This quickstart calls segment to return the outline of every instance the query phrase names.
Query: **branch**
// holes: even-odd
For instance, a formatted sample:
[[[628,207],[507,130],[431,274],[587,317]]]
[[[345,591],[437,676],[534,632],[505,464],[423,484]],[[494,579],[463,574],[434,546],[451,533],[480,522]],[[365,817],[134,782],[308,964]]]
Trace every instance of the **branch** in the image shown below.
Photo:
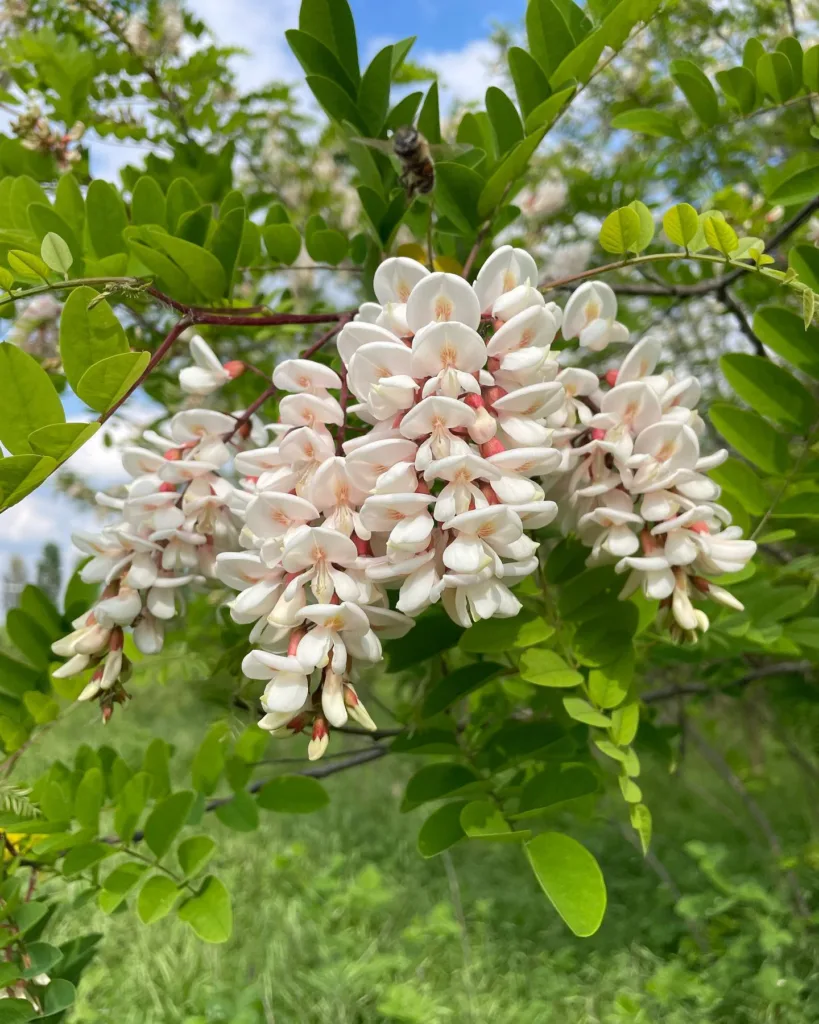
[[[577,282],[607,273],[648,263],[682,259],[731,266],[731,271],[714,278],[688,285],[670,283],[661,285],[647,283],[643,284],[623,283],[612,286],[613,290],[621,294],[640,296],[665,296],[684,297],[704,295],[713,292],[718,293],[746,273],[755,273],[771,278],[771,272],[766,268],[699,253],[656,253],[628,258],[587,270],[575,275],[543,283],[539,286],[542,291],[560,290]],[[819,208],[819,195],[781,227],[765,244],[766,253],[773,250],[803,225]]]
[[[784,853],[780,839],[760,805],[755,801],[741,780],[734,772],[722,754],[708,742],[702,733],[689,722],[686,729],[704,757],[716,772],[738,797],[765,837],[775,859],[780,862]],[[810,912],[796,876],[793,870],[786,870],[785,875],[791,888],[798,913],[803,917],[808,917]]]
[[[763,344],[755,334],[751,325],[741,307],[734,298],[726,286],[719,290],[717,294],[719,299],[725,307],[734,317],[737,321],[740,329],[753,346],[757,355],[768,358]]]
[[[695,682],[670,686],[647,692],[640,697],[641,701],[646,704],[659,702],[681,696],[696,695],[717,695],[734,688],[740,688],[759,680],[781,674],[797,674],[804,675],[814,667],[810,661],[803,660],[778,663],[759,667],[751,670],[743,676],[721,687],[715,687],[708,684]]]
[[[181,334],[191,325],[191,319],[184,317],[178,321],[155,351],[145,369],[139,377],[123,395],[107,410],[97,419],[100,424],[105,423],[141,385],[159,363],[165,357]]]

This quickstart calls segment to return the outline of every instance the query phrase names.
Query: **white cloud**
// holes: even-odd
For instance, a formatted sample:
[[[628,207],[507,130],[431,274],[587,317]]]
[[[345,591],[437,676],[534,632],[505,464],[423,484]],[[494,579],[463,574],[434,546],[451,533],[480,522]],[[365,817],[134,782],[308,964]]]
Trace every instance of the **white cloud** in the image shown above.
[[[497,50],[488,40],[473,40],[458,50],[443,51],[429,50],[413,55],[421,65],[435,69],[439,75],[439,84],[444,101],[443,106],[446,111],[459,102],[482,102],[487,88],[491,85],[503,86],[504,80],[496,66]]]
[[[220,45],[240,47],[248,51],[248,55],[235,57],[233,63],[242,90],[254,89],[274,79],[292,81],[301,78],[300,67],[289,49],[283,32],[297,26],[300,0],[274,0],[271,5],[256,0],[190,0],[189,8],[205,22]]]

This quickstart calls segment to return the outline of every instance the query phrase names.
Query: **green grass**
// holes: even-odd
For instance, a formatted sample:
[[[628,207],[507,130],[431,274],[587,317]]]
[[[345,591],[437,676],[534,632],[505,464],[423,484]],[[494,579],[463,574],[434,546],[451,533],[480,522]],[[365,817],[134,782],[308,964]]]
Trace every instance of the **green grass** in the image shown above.
[[[414,843],[424,811],[398,814],[399,795],[418,758],[387,759],[326,780],[333,801],[324,811],[305,817],[266,814],[253,834],[231,833],[215,820],[207,823],[220,840],[216,870],[233,893],[235,933],[225,946],[205,946],[172,917],[145,928],[130,909],[108,918],[88,905],[61,918],[52,933],[60,941],[87,926],[104,934],[99,955],[84,974],[72,1022],[116,1024],[328,1024],[370,1024],[392,1020],[412,1024],[650,1022],[685,1024],[786,1021],[790,1024],[814,1024],[819,1017],[816,945],[791,916],[782,879],[748,817],[730,792],[699,763],[687,764],[681,778],[662,778],[647,788],[658,831],[654,848],[685,895],[682,905],[712,949],[700,954],[672,896],[624,836],[616,820],[626,816],[614,801],[607,817],[581,822],[580,831],[602,864],[609,888],[609,908],[601,931],[591,941],[573,939],[537,887],[519,849],[504,845],[460,844],[446,859],[422,860]],[[208,712],[183,689],[144,688],[104,731],[88,709],[73,714],[28,755],[22,776],[46,755],[69,758],[78,742],[110,743],[127,756],[141,750],[157,728],[176,746],[183,763],[205,730]],[[791,811],[806,795],[783,762],[781,789],[763,797],[788,850],[805,843],[807,823]],[[683,845],[693,839],[727,850],[725,891],[709,880]],[[275,751],[283,757],[299,753],[297,744],[280,743]]]

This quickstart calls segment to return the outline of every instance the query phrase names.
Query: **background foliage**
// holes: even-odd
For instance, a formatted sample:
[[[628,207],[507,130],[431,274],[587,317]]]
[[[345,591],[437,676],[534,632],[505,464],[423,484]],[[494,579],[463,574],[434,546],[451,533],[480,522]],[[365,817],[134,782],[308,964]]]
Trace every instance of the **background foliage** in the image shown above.
[[[623,320],[636,332],[661,327],[669,364],[697,375],[706,391],[710,438],[733,452],[715,474],[734,520],[761,543],[759,559],[731,584],[746,610],[713,612],[711,629],[694,649],[674,644],[654,625],[656,609],[643,601],[618,603],[611,569],[586,569],[580,544],[545,531],[540,584],[518,592],[527,607],[520,619],[461,630],[433,609],[367,682],[383,728],[314,768],[255,727],[257,693],[239,673],[247,633],[224,614],[218,589],[197,595],[158,658],[134,660],[133,705],[118,711],[104,736],[72,700],[82,685],[53,679],[50,646],[92,597],[75,574],[62,588],[58,560],[44,551],[35,587],[10,570],[0,680],[3,985],[0,1019],[144,1020],[144,961],[149,962],[153,1020],[521,1020],[811,1020],[815,1020],[815,666],[819,651],[817,446],[819,159],[814,107],[819,81],[816,10],[773,0],[720,7],[694,2],[529,0],[525,25],[498,29],[495,40],[507,87],[488,89],[484,109],[443,110],[435,78],[412,60],[412,39],[394,42],[362,69],[344,0],[304,0],[298,28],[286,34],[315,102],[308,115],[285,84],[239,94],[223,47],[175,4],[7,2],[2,37],[3,103],[14,117],[0,143],[0,277],[9,339],[0,347],[0,494],[7,509],[50,476],[82,500],[83,487],[60,467],[137,389],[171,412],[182,407],[174,332],[194,321],[223,360],[243,359],[265,372],[315,337],[304,315],[333,320],[365,298],[382,255],[402,253],[469,276],[501,240],[528,247],[546,267],[543,284],[556,291],[609,260]],[[437,155],[434,198],[408,201],[391,158],[361,142],[414,120],[430,142],[463,145]],[[89,177],[87,144],[95,136],[151,146],[114,184]],[[246,373],[224,388],[225,409],[248,406],[260,396],[260,381]],[[607,900],[594,858],[608,882],[609,915],[600,934],[582,949],[536,892],[537,882],[576,935],[596,932]],[[218,955],[199,943],[229,943]]]

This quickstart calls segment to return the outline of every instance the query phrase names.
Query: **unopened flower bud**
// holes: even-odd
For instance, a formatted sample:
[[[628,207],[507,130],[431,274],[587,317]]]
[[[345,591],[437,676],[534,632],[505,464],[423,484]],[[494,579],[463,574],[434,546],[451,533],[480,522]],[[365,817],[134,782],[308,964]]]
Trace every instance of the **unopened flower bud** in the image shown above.
[[[223,368],[232,380],[244,373],[246,369],[245,363],[239,360],[232,360],[223,364]]]
[[[488,458],[506,451],[505,446],[498,439],[493,437],[480,445],[480,453],[483,458]]]

